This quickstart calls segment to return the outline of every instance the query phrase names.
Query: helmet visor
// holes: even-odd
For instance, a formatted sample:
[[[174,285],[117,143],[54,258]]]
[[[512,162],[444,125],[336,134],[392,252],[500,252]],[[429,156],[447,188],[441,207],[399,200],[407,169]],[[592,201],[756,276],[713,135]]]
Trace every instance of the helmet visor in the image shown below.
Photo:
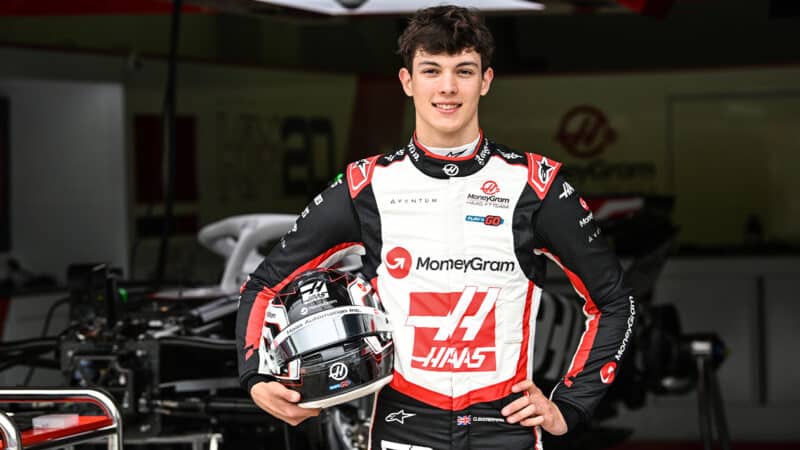
[[[392,331],[385,315],[374,308],[361,306],[349,306],[336,308],[315,314],[292,324],[277,335],[272,342],[270,348],[278,365],[282,365],[293,359],[342,342],[346,342],[357,338]]]

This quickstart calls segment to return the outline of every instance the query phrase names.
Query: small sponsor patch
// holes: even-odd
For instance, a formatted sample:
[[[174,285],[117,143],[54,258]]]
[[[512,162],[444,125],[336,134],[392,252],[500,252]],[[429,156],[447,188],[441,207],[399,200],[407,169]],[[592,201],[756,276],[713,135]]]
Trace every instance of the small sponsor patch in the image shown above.
[[[496,182],[492,180],[488,180],[483,183],[483,184],[481,188],[481,191],[485,193],[487,195],[494,195],[500,192],[500,189]]]
[[[303,303],[305,304],[316,301],[328,300],[329,296],[326,283],[321,280],[315,280],[315,281],[301,285],[300,290]]]
[[[601,368],[600,373],[601,382],[605,384],[609,384],[613,382],[616,374],[616,370],[617,366],[616,362],[612,361],[607,363]]]
[[[472,215],[468,215],[464,218],[467,222],[480,223],[490,226],[498,226],[504,223],[504,219],[502,217],[493,215],[481,216]]]
[[[397,422],[401,424],[404,424],[405,419],[412,417],[416,415],[415,413],[408,413],[401,409],[401,410],[388,414],[385,418],[385,422]]]
[[[566,181],[562,183],[562,193],[558,195],[560,199],[564,199],[570,197],[575,191],[573,187],[567,182]]]
[[[331,391],[346,388],[348,387],[353,383],[348,379],[335,384],[331,385],[328,386],[329,391]]]

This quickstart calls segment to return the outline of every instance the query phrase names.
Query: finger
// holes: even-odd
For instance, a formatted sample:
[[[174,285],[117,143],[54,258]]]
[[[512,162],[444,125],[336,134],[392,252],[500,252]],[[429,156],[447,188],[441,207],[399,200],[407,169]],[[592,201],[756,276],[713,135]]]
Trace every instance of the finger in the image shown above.
[[[301,395],[297,392],[293,390],[289,389],[278,383],[276,383],[276,392],[279,397],[284,400],[291,403],[296,403],[300,401]]]
[[[523,420],[519,423],[520,425],[529,427],[538,426],[542,425],[544,422],[544,417],[542,416],[533,416],[535,417],[530,417]]]
[[[530,400],[527,396],[523,396],[506,405],[501,411],[501,415],[507,416],[531,404]]]
[[[293,404],[289,404],[283,411],[288,420],[286,421],[295,425],[311,417],[318,416],[320,412],[320,408],[303,408],[296,406]]]
[[[524,408],[507,417],[507,423],[515,423],[531,417],[535,412],[536,414],[536,409],[535,405],[529,405]]]
[[[530,380],[525,380],[520,382],[513,385],[512,388],[512,392],[516,393],[529,390],[529,388],[534,387],[535,387],[534,383]]]

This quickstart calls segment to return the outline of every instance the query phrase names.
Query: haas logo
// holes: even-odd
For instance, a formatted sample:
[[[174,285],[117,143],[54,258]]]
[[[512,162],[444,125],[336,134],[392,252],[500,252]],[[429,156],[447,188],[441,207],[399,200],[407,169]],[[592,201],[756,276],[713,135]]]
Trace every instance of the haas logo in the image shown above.
[[[610,126],[608,118],[602,111],[595,107],[587,105],[581,105],[570,109],[562,118],[556,138],[570,154],[580,158],[591,158],[602,153],[606,147],[617,140],[617,132]]]
[[[404,247],[395,247],[386,254],[384,266],[386,266],[387,270],[391,276],[397,279],[405,278],[411,270],[412,260],[411,254]]]
[[[489,181],[484,182],[481,188],[481,191],[490,196],[499,193],[500,189],[496,182],[491,180],[487,180]]]
[[[409,315],[405,325],[414,327],[414,342],[411,366],[422,370],[451,372],[490,371],[496,370],[495,326],[495,305],[500,292],[500,288],[490,288],[485,292],[477,292],[477,287],[466,287],[463,292],[437,293],[430,292],[420,293],[411,293]]]

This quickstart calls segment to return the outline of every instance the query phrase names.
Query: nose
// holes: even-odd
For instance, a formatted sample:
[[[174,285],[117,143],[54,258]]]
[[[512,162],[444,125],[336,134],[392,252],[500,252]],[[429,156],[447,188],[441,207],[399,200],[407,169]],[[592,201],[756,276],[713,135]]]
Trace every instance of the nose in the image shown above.
[[[453,73],[447,72],[441,77],[440,94],[451,95],[457,93],[458,91],[456,75]]]

